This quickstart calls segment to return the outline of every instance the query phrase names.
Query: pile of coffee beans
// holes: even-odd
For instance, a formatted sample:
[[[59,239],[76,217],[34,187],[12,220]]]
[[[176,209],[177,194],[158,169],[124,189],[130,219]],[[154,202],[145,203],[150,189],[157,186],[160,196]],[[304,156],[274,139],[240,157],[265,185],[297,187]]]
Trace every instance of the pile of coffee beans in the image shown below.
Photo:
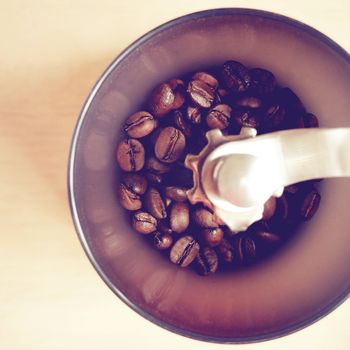
[[[193,186],[192,172],[183,165],[186,154],[198,154],[206,144],[205,133],[211,129],[218,128],[226,135],[239,133],[242,127],[254,127],[259,134],[285,129],[318,127],[317,116],[307,112],[297,95],[289,88],[278,86],[273,73],[261,68],[249,69],[239,62],[227,61],[220,67],[215,67],[162,83],[153,90],[144,108],[127,118],[124,125],[125,137],[117,145],[116,158],[122,173],[118,194],[121,205],[130,212],[132,228],[138,233],[147,236],[155,247],[169,257],[170,261],[183,267],[191,265],[202,275],[213,273],[219,269],[223,270],[250,265],[271,254],[295,233],[300,223],[311,219],[317,210],[320,202],[320,195],[315,187],[316,181],[308,181],[286,187],[281,198],[272,197],[266,202],[262,220],[253,224],[246,232],[234,233],[226,226],[218,224],[212,211],[202,205],[190,205],[185,192]]]

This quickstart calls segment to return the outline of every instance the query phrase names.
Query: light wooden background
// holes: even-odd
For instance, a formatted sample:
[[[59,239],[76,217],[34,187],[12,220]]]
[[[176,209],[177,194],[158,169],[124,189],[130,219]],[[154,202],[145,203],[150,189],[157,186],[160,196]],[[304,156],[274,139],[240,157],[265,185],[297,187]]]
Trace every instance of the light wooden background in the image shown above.
[[[310,24],[327,34],[350,51],[350,2],[346,0],[323,1],[309,0],[272,1],[178,0],[169,1],[157,0],[102,0],[98,1],[80,0],[12,0],[0,2],[0,245],[0,350],[103,349],[136,349],[141,346],[147,349],[228,349],[232,346],[201,343],[172,334],[148,322],[133,312],[111,293],[95,272],[85,256],[74,231],[67,202],[66,185],[66,169],[69,143],[80,108],[91,87],[102,71],[122,49],[142,34],[156,26],[179,15],[202,9],[229,6],[259,8],[285,14]],[[265,343],[236,347],[250,349],[350,349],[350,300],[333,313],[311,327],[285,338]]]

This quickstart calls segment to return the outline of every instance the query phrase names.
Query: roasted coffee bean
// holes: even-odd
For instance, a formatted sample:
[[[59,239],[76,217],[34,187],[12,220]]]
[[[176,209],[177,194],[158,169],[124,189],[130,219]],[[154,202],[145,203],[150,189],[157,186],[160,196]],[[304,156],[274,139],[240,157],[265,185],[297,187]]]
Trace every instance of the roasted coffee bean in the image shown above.
[[[173,231],[177,233],[182,233],[183,232],[188,228],[190,220],[189,209],[189,207],[187,203],[176,202],[172,205],[170,213],[170,226],[172,230]]]
[[[244,263],[249,264],[253,263],[256,259],[256,248],[254,240],[249,237],[245,236],[237,236],[234,240],[234,250],[236,254],[236,260],[238,264],[242,264]]]
[[[192,80],[199,80],[205,83],[214,90],[216,90],[218,86],[218,81],[215,77],[210,74],[206,72],[198,72],[193,75]]]
[[[174,263],[180,265],[181,267],[185,267],[189,265],[196,257],[199,251],[199,245],[192,236],[187,235],[183,237],[176,241],[172,248],[170,252],[170,260]]]
[[[154,235],[154,245],[157,249],[161,250],[165,250],[171,247],[173,240],[172,236],[169,234],[163,234],[159,232],[156,232]]]
[[[317,117],[314,115],[310,113],[306,113],[303,118],[304,126],[306,128],[317,128],[319,127],[319,123]]]
[[[165,188],[165,196],[177,202],[183,202],[187,200],[187,195],[186,191],[188,191],[183,187],[169,186]]]
[[[212,72],[220,72],[220,82],[216,74],[202,71],[186,76],[183,80],[175,78],[161,84],[152,91],[148,104],[149,108],[133,114],[125,121],[124,130],[128,137],[119,143],[116,150],[116,157],[121,169],[128,173],[122,176],[117,192],[121,206],[130,211],[135,211],[132,216],[132,224],[135,230],[143,234],[153,233],[154,245],[161,250],[171,248],[174,237],[180,237],[171,250],[169,259],[182,266],[187,266],[194,260],[199,273],[203,275],[215,272],[218,267],[218,255],[223,264],[223,268],[248,265],[270,254],[292,235],[298,224],[312,218],[320,203],[320,196],[314,186],[314,180],[287,186],[280,198],[272,197],[265,203],[262,220],[251,225],[246,232],[233,232],[209,209],[188,203],[187,192],[193,185],[193,172],[183,165],[187,154],[198,154],[208,142],[206,136],[208,129],[221,129],[222,135],[236,135],[248,128],[256,128],[259,134],[285,129],[318,127],[317,117],[307,112],[299,98],[291,89],[277,86],[275,76],[270,72],[261,68],[249,69],[237,61],[228,61],[220,68],[213,67]],[[195,238],[187,235],[192,229],[195,233]]]
[[[253,96],[245,96],[247,97],[242,97],[236,100],[235,103],[237,106],[250,108],[255,109],[260,108],[262,105],[262,100],[257,97]]]
[[[155,174],[164,174],[168,172],[169,172],[170,168],[169,164],[164,163],[160,161],[155,157],[151,156],[146,161],[146,163],[145,168],[149,171]]]
[[[203,242],[207,245],[211,247],[214,247],[220,244],[224,236],[224,232],[223,229],[219,228],[207,228],[209,229],[204,229],[201,233],[201,235]]]
[[[270,72],[264,69],[258,68],[254,68],[249,71],[251,78],[251,82],[253,87],[259,94],[263,95],[267,95],[272,93],[276,86],[276,80],[273,74]]]
[[[201,80],[193,80],[188,83],[187,91],[192,101],[198,106],[204,108],[210,108],[212,105],[214,101],[215,97],[215,92],[211,87]]]
[[[142,207],[142,203],[139,195],[134,192],[127,187],[124,183],[120,183],[118,189],[118,195],[120,203],[125,209],[132,211],[138,210]]]
[[[217,128],[221,130],[227,128],[229,124],[229,121],[231,117],[231,113],[232,109],[231,107],[225,104],[219,104],[211,109],[207,115],[206,120],[207,124],[209,128],[213,129]]]
[[[199,253],[197,254],[195,262],[196,262],[196,268],[198,273],[205,276],[209,274],[210,273],[214,273],[217,271],[218,265],[218,257],[214,249],[213,249],[209,247],[205,247],[200,249]]]
[[[187,118],[194,124],[200,124],[201,122],[201,112],[199,108],[198,107],[189,105],[186,110]]]
[[[299,187],[295,184],[291,184],[293,185],[286,186],[284,189],[284,191],[288,193],[293,194],[297,193],[299,191]]]
[[[280,196],[282,197],[277,198],[276,214],[278,218],[282,220],[286,220],[289,214],[289,204],[286,196],[284,195]]]
[[[145,176],[148,181],[148,182],[152,183],[156,185],[158,185],[162,184],[163,180],[163,179],[162,175],[153,173],[154,172],[147,171],[145,174]]]
[[[318,209],[320,203],[321,197],[317,190],[313,189],[311,191],[306,193],[303,198],[300,210],[300,215],[303,220],[306,221],[310,220],[315,214]]]
[[[137,211],[133,216],[132,221],[132,225],[134,229],[138,232],[142,234],[149,234],[157,230],[157,221],[155,217],[154,217],[150,214],[146,212],[141,211]]]
[[[221,75],[223,81],[230,90],[234,92],[243,92],[247,90],[250,86],[251,82],[251,78],[248,70],[245,66],[240,63],[236,61],[228,61],[224,63]]]
[[[126,121],[124,125],[124,131],[131,137],[136,138],[140,138],[145,136],[151,133],[157,126],[157,122],[153,116],[149,113],[145,111],[140,111],[130,116]]]
[[[159,232],[163,234],[164,235],[171,235],[172,233],[172,231],[167,221],[168,220],[160,220],[159,222],[158,220],[158,225],[157,227]]]
[[[227,263],[228,264],[232,263],[234,259],[234,251],[233,247],[229,242],[229,241],[224,238],[218,246],[217,249],[219,256],[223,262]]]
[[[152,91],[149,103],[149,107],[153,114],[158,117],[162,117],[168,113],[173,109],[175,109],[174,105],[175,97],[175,93],[169,83],[163,83],[157,87]]]
[[[244,260],[249,264],[254,263],[257,257],[256,246],[254,240],[249,237],[245,237],[243,238],[243,242]]]
[[[172,109],[176,109],[181,108],[185,101],[185,88],[184,83],[182,80],[178,79],[172,79],[168,82],[171,87],[175,95],[174,102],[172,106]]]
[[[145,196],[144,203],[146,210],[156,218],[159,219],[164,219],[167,215],[165,204],[159,192],[159,191],[154,188],[150,187],[147,192]]]
[[[248,127],[255,128],[255,129],[259,127],[259,122],[258,118],[256,114],[253,110],[249,109],[238,109],[235,113],[235,120],[240,127]]]
[[[217,92],[220,97],[220,98],[224,98],[228,96],[228,91],[226,90],[227,89],[219,88]]]
[[[179,159],[183,152],[185,148],[186,144],[185,138],[181,131],[173,127],[165,127],[161,132],[158,137],[156,142],[154,151],[157,158],[162,161],[166,163],[172,163]]]
[[[271,218],[274,214],[276,210],[276,197],[274,196],[272,196],[265,202],[264,207],[263,215],[262,219],[265,220],[267,220]]]
[[[271,232],[265,231],[258,231],[254,233],[254,237],[258,243],[264,247],[265,248],[274,248],[278,246],[281,242],[281,238],[277,235]]]
[[[138,171],[142,169],[144,165],[145,159],[145,151],[143,145],[138,140],[134,139],[125,139],[120,141],[117,147],[116,152],[116,158],[118,163],[122,170],[129,172],[133,171]]]
[[[171,199],[167,197],[165,199],[165,205],[167,209],[172,203],[172,199]]]
[[[236,262],[240,264],[243,263],[244,259],[243,242],[243,238],[242,236],[238,236],[234,238],[233,245],[235,254]]]
[[[219,226],[218,225],[213,214],[207,209],[203,208],[198,208],[193,212],[192,217],[193,221],[199,226],[203,227],[204,228],[216,228]]]
[[[128,173],[123,177],[123,181],[127,188],[139,195],[141,195],[145,193],[147,189],[148,184],[146,179],[142,176],[140,174],[134,173]]]
[[[274,130],[282,127],[285,122],[286,114],[285,108],[279,104],[275,103],[270,106],[267,110],[264,117],[263,121],[265,125],[267,128],[271,128]]]
[[[188,138],[191,137],[192,130],[191,126],[185,118],[181,111],[177,110],[176,109],[173,113],[173,118],[175,126]]]

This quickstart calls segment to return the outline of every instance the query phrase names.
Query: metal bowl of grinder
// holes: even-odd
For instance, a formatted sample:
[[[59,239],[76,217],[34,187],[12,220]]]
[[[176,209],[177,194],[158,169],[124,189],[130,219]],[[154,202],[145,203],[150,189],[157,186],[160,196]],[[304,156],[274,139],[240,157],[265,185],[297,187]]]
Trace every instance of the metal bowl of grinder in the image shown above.
[[[81,242],[91,262],[101,277],[117,296],[142,316],[164,328],[185,336],[212,342],[255,342],[283,336],[309,325],[331,311],[348,296],[350,288],[350,236],[348,232],[350,221],[346,204],[350,195],[350,184],[348,180],[325,180],[322,189],[322,204],[316,218],[303,227],[295,239],[279,254],[261,264],[237,273],[217,274],[204,279],[188,269],[182,269],[172,264],[154,251],[141,237],[135,234],[115,195],[115,191],[118,181],[114,153],[124,119],[144,104],[146,96],[158,83],[194,70],[220,64],[230,58],[240,61],[251,67],[263,67],[273,72],[281,85],[289,86],[301,97],[307,108],[318,116],[322,127],[350,126],[350,118],[346,117],[350,108],[350,60],[347,53],[327,37],[310,27],[286,17],[261,11],[241,9],[217,9],[191,14],[171,21],[151,31],[130,46],[118,56],[102,75],[91,92],[81,112],[72,141],[68,174],[69,196],[73,219]]]

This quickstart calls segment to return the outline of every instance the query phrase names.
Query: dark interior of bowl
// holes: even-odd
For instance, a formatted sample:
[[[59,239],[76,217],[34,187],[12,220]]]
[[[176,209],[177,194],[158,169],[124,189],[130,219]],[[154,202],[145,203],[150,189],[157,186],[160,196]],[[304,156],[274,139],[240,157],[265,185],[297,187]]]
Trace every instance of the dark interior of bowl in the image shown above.
[[[331,309],[347,295],[350,283],[350,236],[349,232],[350,220],[346,203],[350,197],[350,181],[345,179],[325,180],[322,190],[323,200],[317,216],[302,228],[302,232],[280,252],[265,262],[239,272],[202,277],[187,269],[179,268],[165,259],[145,242],[144,238],[133,231],[116,197],[117,169],[114,153],[123,120],[140,107],[152,88],[160,82],[192,70],[223,63],[226,59],[235,59],[251,67],[262,67],[273,71],[280,84],[291,87],[301,98],[307,109],[318,116],[322,127],[350,126],[350,65],[348,56],[333,43],[311,29],[281,17],[255,11],[226,9],[195,14],[169,23],[143,37],[117,59],[103,76],[88,99],[78,124],[72,146],[70,176],[70,198],[76,226],[85,249],[99,273],[113,290],[135,310],[164,327],[188,336],[214,341],[250,341],[283,335],[312,322]]]

